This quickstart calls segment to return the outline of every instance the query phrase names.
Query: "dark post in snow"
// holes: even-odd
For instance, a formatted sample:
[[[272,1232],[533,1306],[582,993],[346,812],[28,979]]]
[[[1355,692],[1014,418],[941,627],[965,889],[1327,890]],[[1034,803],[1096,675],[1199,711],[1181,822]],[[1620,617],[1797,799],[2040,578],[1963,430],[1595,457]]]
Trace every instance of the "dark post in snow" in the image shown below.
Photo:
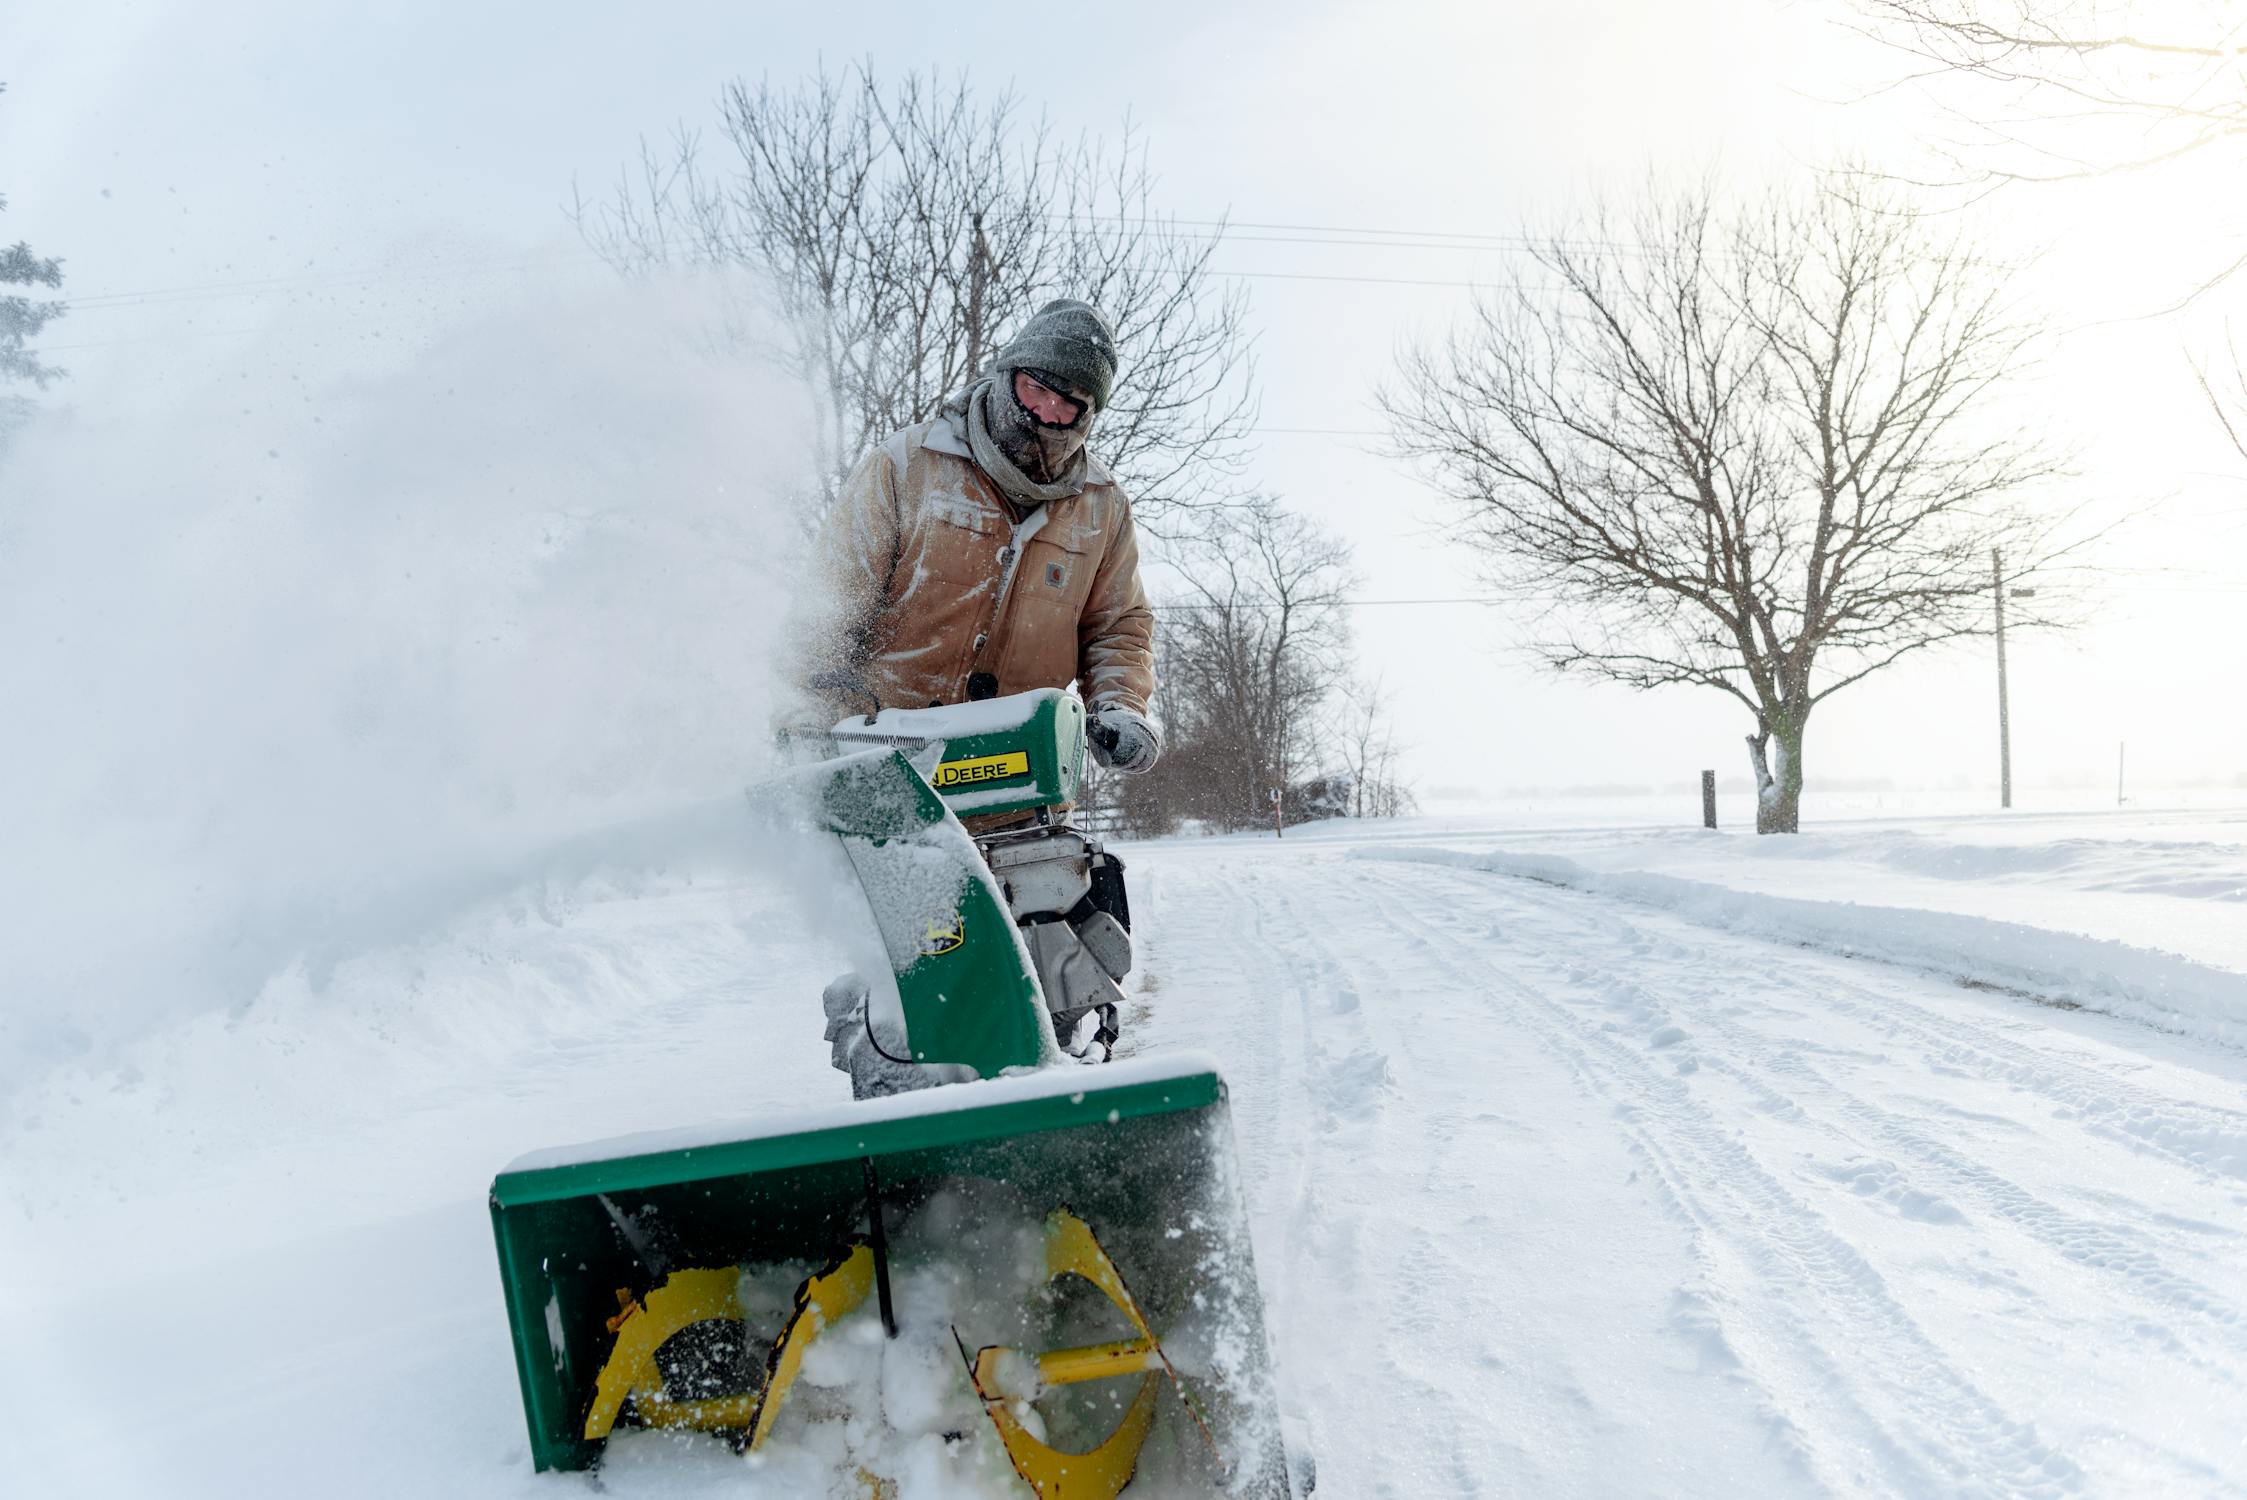
[[[2000,549],[1992,548],[1993,590],[1995,598],[1995,634],[1998,683],[1998,698],[2001,768],[2001,808],[2011,809],[2011,793],[2010,741],[2005,649],[2005,593]]]
[[[1704,769],[1701,774],[1702,811],[1704,827],[1710,829],[1717,829],[1716,791],[1715,782],[1716,776],[1714,770]]]
[[[1272,808],[1275,832],[1275,837],[1284,837],[1283,818],[1283,798],[1280,788],[1271,788],[1269,792],[1269,800]]]

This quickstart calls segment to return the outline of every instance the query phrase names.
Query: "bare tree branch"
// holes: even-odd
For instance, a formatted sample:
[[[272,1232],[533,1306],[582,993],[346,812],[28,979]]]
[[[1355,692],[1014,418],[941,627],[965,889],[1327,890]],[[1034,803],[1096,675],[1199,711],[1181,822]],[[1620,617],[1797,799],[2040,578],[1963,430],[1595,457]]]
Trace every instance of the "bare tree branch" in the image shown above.
[[[2234,448],[2247,459],[2247,365],[2227,323],[2224,341],[2229,370],[2212,375],[2210,361],[2202,357],[2193,361],[2195,377],[2219,424]]]
[[[1938,83],[1947,76],[1979,86],[1979,102],[1954,112],[1966,136],[1944,148],[1960,184],[2059,180],[2152,168],[2187,155],[2247,141],[2247,18],[2234,5],[2199,4],[2174,7],[2161,17],[2162,33],[2117,29],[2114,17],[2141,8],[2089,0],[1856,0],[1863,32],[1934,67],[1920,76]]]
[[[1154,175],[1129,120],[1116,147],[1086,138],[1059,142],[1045,121],[1022,121],[1013,95],[979,96],[966,80],[916,74],[885,81],[868,66],[787,89],[734,82],[719,100],[726,160],[711,167],[699,136],[682,129],[662,152],[644,144],[636,175],[620,180],[606,200],[572,205],[580,234],[626,275],[680,264],[748,267],[768,290],[771,307],[724,310],[723,332],[740,340],[775,324],[783,331],[778,355],[818,393],[824,420],[816,439],[823,492],[806,516],[811,525],[864,451],[890,431],[932,417],[945,397],[967,382],[1012,327],[1050,296],[1085,297],[1114,320],[1123,361],[1112,403],[1100,416],[1093,447],[1132,493],[1140,528],[1161,537],[1193,526],[1197,514],[1235,499],[1256,409],[1244,295],[1209,272],[1223,232],[1185,231],[1154,211]]]

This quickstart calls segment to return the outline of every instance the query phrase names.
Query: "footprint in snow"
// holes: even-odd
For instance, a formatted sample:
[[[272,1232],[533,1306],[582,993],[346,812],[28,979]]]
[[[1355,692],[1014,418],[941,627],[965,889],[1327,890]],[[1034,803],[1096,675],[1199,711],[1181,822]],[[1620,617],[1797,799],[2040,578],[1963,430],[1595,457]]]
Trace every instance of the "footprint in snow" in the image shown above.
[[[1931,1224],[1963,1224],[1966,1216],[1946,1200],[1911,1186],[1894,1162],[1882,1161],[1857,1161],[1836,1165],[1818,1165],[1816,1170],[1829,1179],[1850,1189],[1857,1196],[1885,1203],[1901,1217]]]
[[[1394,1087],[1387,1057],[1380,1052],[1364,1049],[1323,1065],[1311,1084],[1329,1124],[1370,1119],[1380,1110],[1384,1095]]]

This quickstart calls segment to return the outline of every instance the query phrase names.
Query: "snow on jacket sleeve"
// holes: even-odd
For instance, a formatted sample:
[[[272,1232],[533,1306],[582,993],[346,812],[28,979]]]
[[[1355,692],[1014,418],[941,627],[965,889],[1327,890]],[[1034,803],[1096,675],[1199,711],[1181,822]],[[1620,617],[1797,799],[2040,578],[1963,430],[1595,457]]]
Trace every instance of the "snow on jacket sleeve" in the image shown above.
[[[1079,688],[1087,704],[1096,707],[1114,702],[1146,715],[1154,688],[1152,613],[1141,580],[1135,526],[1128,502],[1113,491],[1120,515],[1091,586],[1079,626]]]

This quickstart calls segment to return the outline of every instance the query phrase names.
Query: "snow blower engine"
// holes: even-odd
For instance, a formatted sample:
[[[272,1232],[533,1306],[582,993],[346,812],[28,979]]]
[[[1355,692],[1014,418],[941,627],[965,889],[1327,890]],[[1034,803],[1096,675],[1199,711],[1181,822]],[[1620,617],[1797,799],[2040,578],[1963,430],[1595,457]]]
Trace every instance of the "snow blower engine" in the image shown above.
[[[884,959],[826,988],[827,1035],[855,1098],[800,1115],[532,1153],[494,1180],[491,1207],[534,1465],[569,1470],[660,1455],[649,1444],[722,1441],[746,1457],[741,1494],[909,1500],[916,1494],[1109,1500],[1122,1493],[1284,1500],[1300,1495],[1282,1442],[1222,1080],[1210,1059],[1184,1053],[1110,1061],[1131,954],[1120,862],[1064,819],[1081,774],[1087,722],[1077,699],[1043,691],[944,708],[882,711],[788,740],[795,768],[752,794],[760,836],[799,850],[805,881],[856,887]]]

